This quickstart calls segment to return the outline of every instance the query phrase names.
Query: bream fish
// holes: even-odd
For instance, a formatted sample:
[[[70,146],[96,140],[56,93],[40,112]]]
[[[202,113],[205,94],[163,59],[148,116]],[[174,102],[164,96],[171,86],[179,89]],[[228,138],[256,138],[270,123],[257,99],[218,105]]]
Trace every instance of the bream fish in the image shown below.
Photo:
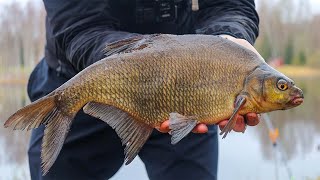
[[[159,127],[162,122],[169,119],[173,145],[178,142],[189,133],[190,133],[197,123],[215,124],[224,119],[230,118],[227,124],[221,133],[224,137],[231,131],[235,124],[236,115],[243,115],[250,112],[259,113],[288,109],[300,105],[303,101],[303,92],[295,85],[293,81],[267,64],[260,56],[248,49],[221,37],[208,35],[162,35],[139,36],[112,43],[105,48],[107,57],[86,68],[64,84],[49,94],[19,110],[5,122],[5,127],[14,127],[14,129],[28,129],[36,128],[43,124],[45,128],[41,153],[43,173],[46,174],[56,159],[62,147],[73,119],[78,111],[82,109],[86,113],[102,120],[109,124],[117,133],[125,147],[125,163],[129,164],[137,154],[152,132],[154,127]]]

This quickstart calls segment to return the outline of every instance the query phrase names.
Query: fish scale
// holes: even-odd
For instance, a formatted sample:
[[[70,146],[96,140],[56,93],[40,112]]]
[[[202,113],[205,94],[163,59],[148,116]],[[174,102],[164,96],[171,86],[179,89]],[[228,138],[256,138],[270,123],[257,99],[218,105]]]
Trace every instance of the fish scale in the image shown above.
[[[91,94],[89,91],[84,91],[84,95],[67,104],[82,106],[90,101],[95,101],[111,105],[125,110],[139,120],[153,126],[159,126],[164,120],[169,118],[169,112],[176,112],[190,116],[197,115],[199,121],[212,124],[217,123],[217,121],[228,117],[232,113],[234,98],[241,90],[242,86],[235,86],[235,84],[243,84],[246,74],[237,73],[234,63],[241,65],[244,61],[236,61],[232,62],[222,58],[219,60],[212,60],[217,51],[204,51],[198,48],[188,50],[196,53],[185,53],[185,46],[176,47],[171,58],[160,54],[156,50],[153,55],[151,48],[145,51],[141,50],[136,53],[136,56],[112,58],[91,68],[90,81],[82,81],[88,77],[79,78],[72,83],[79,84],[84,83],[83,88],[92,90],[90,92],[99,92],[98,89],[103,89],[104,93],[100,94],[101,97],[96,98],[96,93]],[[199,60],[190,57],[190,54],[199,55]],[[234,75],[229,77],[232,79],[221,78],[229,73]],[[233,63],[231,67],[225,68],[229,63],[224,62]],[[117,63],[118,59],[122,59],[121,63]],[[198,52],[203,52],[202,58]],[[246,66],[249,72],[251,66]],[[212,74],[211,68],[216,71]],[[86,77],[89,73],[83,73]],[[103,84],[108,84],[105,86],[100,86]],[[106,95],[111,93],[111,97]],[[113,68],[104,68],[108,66]],[[178,49],[183,47],[183,50]],[[70,84],[69,87],[74,87]],[[165,106],[158,106],[162,104]]]
[[[45,127],[41,156],[42,160],[43,174],[47,173],[59,154],[73,119],[80,108],[86,113],[107,123],[115,130],[125,147],[125,164],[129,164],[138,153],[152,132],[154,127],[159,127],[165,120],[169,120],[169,124],[172,144],[176,144],[191,131],[200,122],[208,124],[215,124],[222,120],[230,118],[222,133],[224,138],[234,127],[237,116],[246,114],[250,112],[259,113],[291,108],[300,105],[303,100],[303,93],[289,78],[267,65],[261,57],[248,49],[220,37],[205,35],[148,35],[130,38],[106,46],[106,57],[86,68],[64,84],[49,94],[21,109],[11,116],[5,123],[5,127],[12,126],[17,129],[36,128],[45,123]],[[285,86],[288,89],[280,89]]]

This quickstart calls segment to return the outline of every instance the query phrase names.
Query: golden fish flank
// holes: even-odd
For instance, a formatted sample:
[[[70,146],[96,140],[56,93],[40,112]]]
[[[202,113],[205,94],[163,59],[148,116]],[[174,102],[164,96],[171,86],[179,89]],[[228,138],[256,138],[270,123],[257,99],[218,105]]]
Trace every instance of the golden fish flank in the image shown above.
[[[214,124],[223,119],[230,118],[228,123],[221,133],[225,137],[235,124],[235,115],[251,112],[260,113],[295,107],[302,103],[303,99],[302,91],[294,85],[293,81],[269,66],[261,58],[251,51],[228,40],[219,37],[203,35],[185,35],[181,36],[169,35],[151,35],[131,38],[108,45],[106,51],[108,57],[88,67],[53,92],[23,108],[14,114],[6,121],[5,126],[12,126],[16,129],[35,128],[42,124],[46,125],[41,155],[44,174],[46,174],[56,159],[61,148],[75,114],[82,108],[87,113],[104,121],[114,128],[125,146],[125,158],[126,164],[130,163],[137,154],[155,127],[159,126],[164,121],[169,119],[173,144],[177,143],[191,131],[198,122]]]

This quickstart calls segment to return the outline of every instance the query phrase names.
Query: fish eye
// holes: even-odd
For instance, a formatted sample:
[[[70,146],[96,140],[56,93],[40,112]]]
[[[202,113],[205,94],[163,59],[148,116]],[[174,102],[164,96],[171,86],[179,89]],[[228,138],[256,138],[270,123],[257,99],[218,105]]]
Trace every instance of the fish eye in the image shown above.
[[[282,91],[284,91],[288,89],[288,84],[286,80],[282,79],[278,80],[277,84],[277,88]]]

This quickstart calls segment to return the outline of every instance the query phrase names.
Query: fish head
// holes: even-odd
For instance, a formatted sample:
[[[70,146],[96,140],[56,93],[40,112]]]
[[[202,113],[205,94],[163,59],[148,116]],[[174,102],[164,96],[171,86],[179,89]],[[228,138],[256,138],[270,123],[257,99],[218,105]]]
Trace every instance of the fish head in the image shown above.
[[[303,92],[303,91],[295,85],[294,81],[285,76],[277,75],[275,75],[275,74],[265,78],[264,83],[263,89],[263,93],[262,95],[265,102],[263,103],[266,104],[272,107],[283,110],[292,108],[301,105],[304,99]]]
[[[289,78],[271,67],[267,65],[264,65],[254,70],[254,71],[247,79],[246,85],[246,90],[247,96],[250,102],[251,106],[255,106],[256,112],[259,113],[268,112],[276,110],[284,110],[292,108],[298,106],[303,103],[304,98],[303,91],[295,85],[294,81]]]

